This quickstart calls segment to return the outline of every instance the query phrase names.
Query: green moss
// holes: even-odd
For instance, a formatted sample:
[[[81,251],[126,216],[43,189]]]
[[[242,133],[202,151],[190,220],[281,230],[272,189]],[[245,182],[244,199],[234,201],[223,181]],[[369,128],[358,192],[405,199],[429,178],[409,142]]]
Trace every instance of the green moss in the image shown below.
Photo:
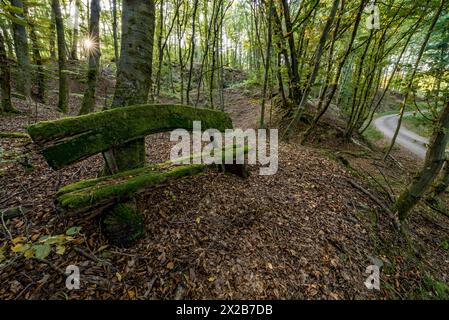
[[[165,172],[148,172],[142,171],[140,175],[124,177],[117,179],[113,176],[106,179],[101,182],[89,187],[60,195],[57,199],[58,204],[63,208],[70,211],[89,207],[93,204],[99,204],[107,202],[113,199],[126,200],[140,190],[146,188],[160,184],[168,180],[175,179],[186,176],[198,174],[206,169],[206,165],[193,165],[191,166],[182,166],[173,168]],[[142,168],[144,171],[146,168]]]
[[[10,138],[25,139],[29,139],[30,137],[28,134],[20,132],[0,132],[0,138]]]
[[[95,179],[86,180],[64,187],[57,192],[57,202],[61,208],[70,211],[74,211],[109,202],[115,199],[123,201],[131,197],[137,192],[142,189],[158,185],[167,181],[191,175],[195,175],[205,171],[208,166],[203,164],[182,166],[175,166],[171,160],[164,163],[148,165],[144,167],[123,172],[110,176],[102,177]],[[232,146],[234,156],[240,152],[248,153],[249,147],[239,148]],[[189,158],[198,158],[202,155],[194,155]],[[229,147],[222,150],[224,151],[230,149]],[[225,158],[226,152],[221,155]]]
[[[138,105],[122,108],[118,108],[97,113],[51,121],[40,122],[27,128],[30,135],[35,142],[42,145],[47,144],[51,145],[44,149],[43,154],[52,168],[57,169],[107,150],[112,147],[117,147],[131,140],[155,133],[169,131],[180,128],[190,130],[193,126],[193,121],[201,121],[203,130],[214,128],[221,131],[232,128],[232,121],[226,113],[207,109],[202,109],[179,105]]]
[[[140,238],[143,236],[144,231],[142,214],[136,210],[134,205],[130,203],[121,203],[106,212],[102,221],[102,228],[105,235],[112,244],[120,246],[126,247],[131,245]]]
[[[425,276],[423,280],[423,287],[421,291],[421,299],[426,299],[449,300],[449,286],[445,283],[433,278],[433,277],[429,276]]]

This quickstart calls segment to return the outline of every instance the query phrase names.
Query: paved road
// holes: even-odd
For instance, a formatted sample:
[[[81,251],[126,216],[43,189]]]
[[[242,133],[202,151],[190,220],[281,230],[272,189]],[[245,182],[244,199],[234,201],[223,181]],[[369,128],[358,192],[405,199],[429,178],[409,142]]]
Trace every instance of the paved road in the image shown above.
[[[426,145],[429,140],[405,128],[403,123],[396,139],[396,143],[410,151],[416,155],[420,158],[424,159],[427,151]],[[398,123],[399,116],[395,114],[381,117],[375,120],[374,124],[377,129],[382,132],[387,139],[391,141]],[[409,112],[404,114],[404,116],[410,115],[413,113]]]

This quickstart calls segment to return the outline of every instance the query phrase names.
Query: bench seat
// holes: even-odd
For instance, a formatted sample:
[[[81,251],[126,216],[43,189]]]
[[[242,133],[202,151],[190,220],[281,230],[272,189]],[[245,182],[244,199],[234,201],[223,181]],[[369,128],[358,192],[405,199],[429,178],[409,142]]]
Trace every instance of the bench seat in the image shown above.
[[[60,189],[57,193],[55,202],[59,211],[70,213],[72,212],[77,213],[88,211],[96,207],[101,207],[111,203],[125,201],[135,194],[152,187],[163,184],[168,181],[199,174],[216,165],[197,164],[187,165],[177,165],[172,160],[167,162],[156,164],[148,164],[143,167],[93,179],[83,180],[79,182],[68,185]],[[243,147],[239,146],[233,146],[222,149],[223,161],[226,156],[226,152],[233,152],[233,158],[242,153],[247,154],[249,149],[247,146]],[[202,154],[197,154],[189,157],[191,159],[201,158]]]

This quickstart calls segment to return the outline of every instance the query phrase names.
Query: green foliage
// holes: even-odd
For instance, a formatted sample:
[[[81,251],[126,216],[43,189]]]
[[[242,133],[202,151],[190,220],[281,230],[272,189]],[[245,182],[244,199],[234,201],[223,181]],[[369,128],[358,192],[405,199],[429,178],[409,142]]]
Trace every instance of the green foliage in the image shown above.
[[[429,137],[432,135],[433,129],[433,124],[429,119],[430,115],[423,116],[422,114],[418,113],[417,114],[409,115],[405,115],[403,119],[404,123],[404,124],[407,128],[420,135],[425,137]]]
[[[423,286],[421,290],[421,299],[438,300],[449,300],[449,286],[445,283],[431,276],[426,275],[423,279]]]
[[[363,135],[367,140],[374,141],[378,141],[383,139],[384,137],[384,135],[379,131],[375,128],[373,124],[372,124],[364,131]]]

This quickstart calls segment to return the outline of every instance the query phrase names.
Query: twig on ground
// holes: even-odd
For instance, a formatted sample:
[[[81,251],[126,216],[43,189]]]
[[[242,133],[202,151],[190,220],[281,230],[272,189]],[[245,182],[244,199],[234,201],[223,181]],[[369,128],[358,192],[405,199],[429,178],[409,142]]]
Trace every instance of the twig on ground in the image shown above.
[[[8,235],[11,241],[13,240],[12,235],[10,231],[6,225],[4,217],[4,212],[1,212],[1,219],[2,225],[5,231]]]
[[[354,181],[350,179],[346,179],[350,184],[352,186],[360,191],[366,195],[370,198],[377,204],[389,215],[392,220],[395,227],[399,230],[401,229],[401,225],[399,220],[383,202],[381,201],[370,192],[358,184]]]
[[[147,297],[149,296],[151,292],[155,282],[157,278],[158,277],[154,276],[153,277],[148,283],[148,288],[145,293],[144,296],[145,298],[149,298]]]

